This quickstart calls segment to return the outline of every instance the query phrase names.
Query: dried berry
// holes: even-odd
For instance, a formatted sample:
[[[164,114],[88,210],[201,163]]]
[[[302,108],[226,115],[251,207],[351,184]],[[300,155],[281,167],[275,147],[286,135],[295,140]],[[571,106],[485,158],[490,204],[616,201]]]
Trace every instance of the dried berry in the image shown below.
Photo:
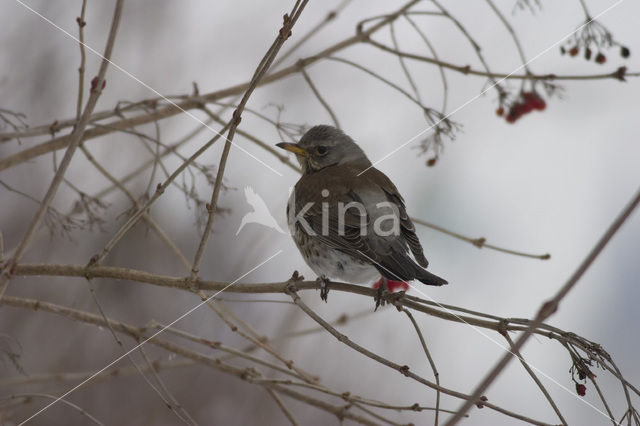
[[[624,46],[621,46],[620,53],[620,55],[624,58],[628,58],[630,55],[630,49]]]
[[[576,391],[579,396],[585,396],[586,394],[586,387],[584,384],[580,384],[576,383]]]
[[[595,62],[599,64],[604,64],[606,61],[606,56],[602,53],[598,53],[595,58]]]
[[[579,48],[576,44],[576,46],[573,46],[569,51],[569,55],[573,57],[577,55],[579,52]]]
[[[591,59],[592,53],[591,49],[587,47],[585,50],[585,58],[586,60],[590,60]]]
[[[503,107],[499,107],[496,111],[496,113],[498,116],[502,116],[504,113],[504,109]]]
[[[561,55],[564,55],[566,53],[566,49],[562,46],[561,45],[560,50]]]

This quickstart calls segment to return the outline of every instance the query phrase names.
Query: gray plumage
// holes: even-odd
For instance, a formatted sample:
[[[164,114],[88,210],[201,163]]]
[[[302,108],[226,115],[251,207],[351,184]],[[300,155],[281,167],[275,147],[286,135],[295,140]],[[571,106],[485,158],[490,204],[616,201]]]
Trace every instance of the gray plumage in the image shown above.
[[[405,281],[416,279],[428,285],[444,285],[447,281],[425,270],[428,265],[413,224],[406,211],[403,198],[389,178],[372,166],[362,149],[348,136],[334,127],[323,125],[311,128],[301,139],[298,144],[277,144],[281,147],[295,153],[303,171],[303,175],[297,183],[288,207],[289,223],[294,240],[305,260],[314,272],[320,276],[354,282],[367,282],[381,275],[390,280]],[[399,225],[396,229],[382,226],[386,221]],[[303,210],[304,225],[294,219]],[[346,206],[351,203],[352,207],[340,210],[340,205]],[[340,216],[345,218],[342,226],[339,220]]]

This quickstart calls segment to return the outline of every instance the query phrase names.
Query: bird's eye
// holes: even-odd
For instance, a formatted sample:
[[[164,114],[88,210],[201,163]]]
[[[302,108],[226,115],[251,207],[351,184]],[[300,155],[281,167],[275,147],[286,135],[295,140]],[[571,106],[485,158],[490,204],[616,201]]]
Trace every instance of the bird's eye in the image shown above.
[[[320,146],[316,147],[316,153],[321,156],[326,155],[328,151],[328,148],[325,146]]]

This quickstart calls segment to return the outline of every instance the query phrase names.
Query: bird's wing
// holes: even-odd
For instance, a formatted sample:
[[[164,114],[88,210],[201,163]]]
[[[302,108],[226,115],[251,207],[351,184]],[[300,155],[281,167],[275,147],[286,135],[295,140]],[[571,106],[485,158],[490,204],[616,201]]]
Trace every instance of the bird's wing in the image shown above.
[[[416,251],[426,264],[421,248],[414,231],[413,225],[407,215],[401,197],[398,207],[400,214],[401,236],[379,237],[372,234],[371,222],[373,218],[367,209],[349,208],[344,211],[344,232],[341,232],[339,220],[338,202],[345,206],[352,202],[371,208],[357,193],[364,191],[375,191],[374,198],[380,201],[391,201],[394,205],[398,203],[388,197],[388,193],[377,181],[372,182],[364,176],[350,178],[343,175],[336,178],[328,169],[301,178],[299,184],[305,188],[306,197],[297,196],[295,213],[297,214],[312,198],[313,204],[306,211],[303,218],[316,235],[316,239],[333,248],[348,254],[364,262],[372,264],[384,275],[391,279],[407,280],[414,279],[421,269],[411,259],[408,254],[407,244],[411,247],[417,246],[420,250]],[[317,196],[324,187],[333,188],[333,193],[323,198]],[[323,233],[323,204],[330,209]],[[393,184],[380,172],[371,168],[385,178],[381,182],[394,188]],[[366,235],[361,235],[361,222],[366,228]],[[303,226],[297,222],[298,231],[305,232]],[[409,241],[404,235],[409,235]]]
[[[362,200],[341,181],[323,170],[312,175],[304,175],[295,187],[303,187],[304,191],[296,190],[295,206],[288,206],[287,210],[289,213],[289,208],[295,207],[293,216],[298,215],[301,210],[310,205],[301,217],[315,234],[314,238],[328,246],[346,253],[365,262],[371,263],[369,257],[377,261],[376,254],[370,249],[361,235],[361,224],[366,228],[369,224],[369,219],[366,210],[354,207],[346,208],[343,215],[344,223],[342,228],[339,221],[338,202],[346,207],[353,202],[362,204]],[[321,192],[326,188],[333,188],[328,197],[320,197]],[[297,232],[308,232],[300,222],[296,222]],[[323,215],[323,205],[328,207],[328,214]],[[326,223],[323,231],[323,216],[327,216]]]
[[[428,260],[424,257],[423,249],[415,231],[415,227],[411,219],[408,215],[405,207],[404,200],[395,186],[386,175],[374,168],[370,169],[376,175],[375,180],[377,180],[387,196],[388,201],[393,203],[398,209],[400,218],[401,234],[418,264],[425,268],[428,266]]]

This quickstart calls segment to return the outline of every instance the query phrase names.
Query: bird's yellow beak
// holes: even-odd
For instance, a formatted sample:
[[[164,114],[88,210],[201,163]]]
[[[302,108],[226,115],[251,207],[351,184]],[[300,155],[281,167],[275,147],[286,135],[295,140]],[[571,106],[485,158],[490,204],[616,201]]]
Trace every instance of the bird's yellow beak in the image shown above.
[[[290,143],[282,142],[275,145],[278,147],[293,153],[300,156],[308,157],[309,155],[308,151],[298,145],[294,143]]]

